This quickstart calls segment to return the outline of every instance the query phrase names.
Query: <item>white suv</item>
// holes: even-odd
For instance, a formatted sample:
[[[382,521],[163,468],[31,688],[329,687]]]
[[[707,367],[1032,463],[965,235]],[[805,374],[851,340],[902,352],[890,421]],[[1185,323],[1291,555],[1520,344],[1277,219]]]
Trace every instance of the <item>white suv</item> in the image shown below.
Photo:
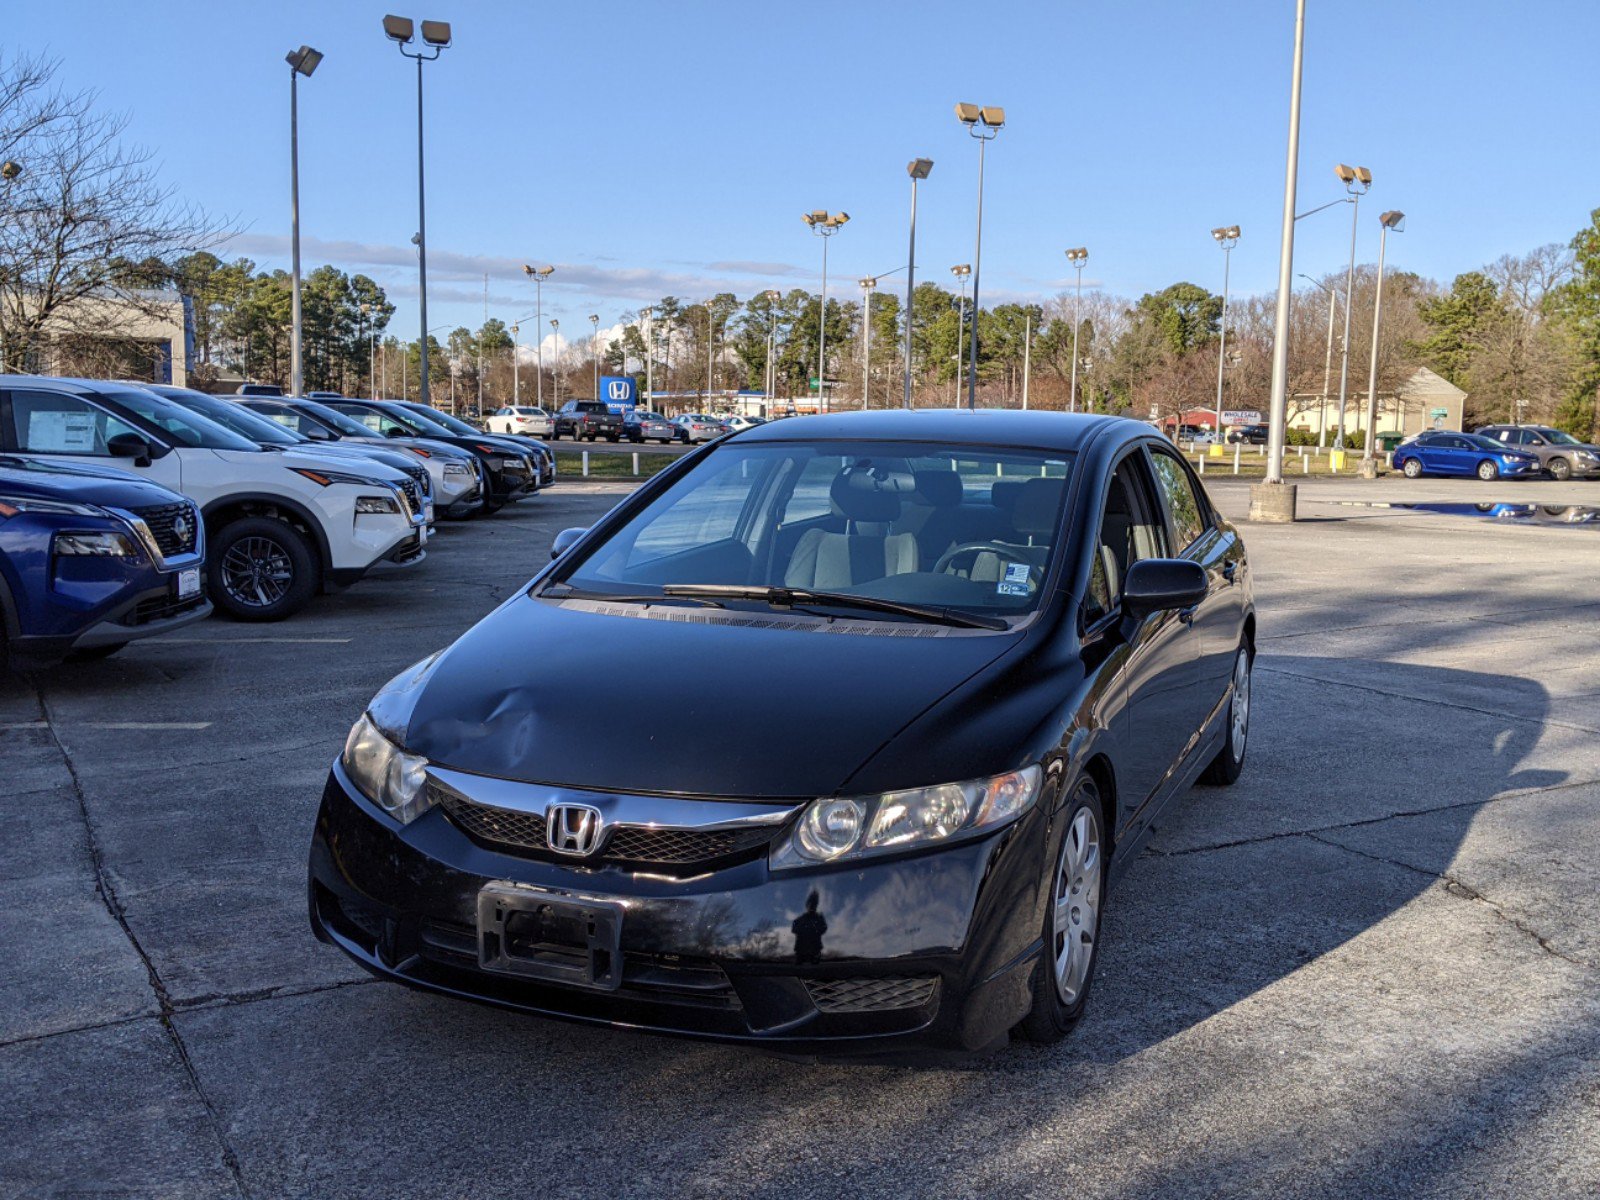
[[[484,420],[486,432],[493,433],[517,434],[541,438],[549,437],[552,432],[552,422],[549,413],[540,407],[530,406],[507,406],[499,409]]]
[[[377,462],[339,462],[290,450],[270,453],[210,420],[136,386],[70,379],[8,376],[0,378],[0,448],[43,460],[118,466],[187,496],[199,505],[206,527],[208,592],[216,607],[242,620],[276,620],[293,614],[320,591],[353,583],[376,564],[385,561],[408,565],[424,558],[428,530],[418,485],[401,472]]]

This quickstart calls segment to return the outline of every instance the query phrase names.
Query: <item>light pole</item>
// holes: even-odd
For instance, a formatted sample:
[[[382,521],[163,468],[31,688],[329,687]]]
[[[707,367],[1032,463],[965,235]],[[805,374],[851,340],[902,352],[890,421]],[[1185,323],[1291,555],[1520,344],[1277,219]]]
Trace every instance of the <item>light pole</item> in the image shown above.
[[[303,395],[303,334],[298,195],[298,154],[297,83],[300,76],[310,77],[323,58],[323,54],[303,44],[299,49],[288,54],[285,59],[291,69],[291,263],[292,285],[291,378],[291,393],[296,396]]]
[[[644,328],[646,388],[646,410],[654,412],[653,395],[653,360],[655,351],[653,325],[653,308],[647,306],[639,311]]]
[[[871,276],[862,278],[859,282],[864,298],[863,313],[864,361],[863,396],[862,409],[868,408],[870,399],[871,308],[871,299],[877,284],[877,279]]]
[[[904,353],[904,407],[910,409],[913,405],[913,379],[912,356],[915,246],[918,181],[928,178],[933,165],[932,159],[919,158],[912,161],[907,168],[911,183],[910,231],[907,270]]]
[[[955,386],[953,390],[953,405],[959,405],[960,384],[964,361],[963,350],[963,342],[966,326],[967,302],[966,295],[967,282],[971,275],[972,268],[970,264],[959,264],[951,267],[951,272],[959,281],[961,292],[960,306],[958,310],[958,343],[956,355]]]
[[[769,416],[775,397],[776,377],[775,340],[776,305],[781,299],[781,294],[776,290],[769,290],[763,294],[768,303],[769,329],[767,344],[766,396],[769,407]]]
[[[514,377],[513,400],[514,406],[520,405],[520,366],[519,362],[520,346],[520,322],[512,322],[511,329],[513,336],[513,369]]]
[[[1088,255],[1087,247],[1068,249],[1065,254],[1075,269],[1077,277],[1074,313],[1074,328],[1071,379],[1069,397],[1069,412],[1076,412],[1077,380],[1079,354],[1078,350],[1079,332],[1081,324],[1081,296],[1082,274]]]
[[[555,342],[556,360],[556,367],[553,380],[554,390],[554,397],[552,407],[559,407],[560,370],[561,358],[559,338],[559,320],[553,317],[549,322],[552,332],[552,336]]]
[[[819,306],[819,367],[817,413],[823,413],[826,408],[826,308],[828,241],[849,219],[849,214],[842,212],[830,214],[825,210],[815,210],[803,215],[803,219],[813,233],[823,238],[822,273],[822,285]]]
[[[427,342],[428,319],[427,310],[423,97],[423,62],[437,60],[443,49],[452,45],[451,26],[446,22],[424,20],[420,22],[423,45],[433,48],[431,54],[424,50],[408,51],[406,47],[415,40],[415,23],[409,18],[387,15],[383,19],[384,32],[395,42],[401,54],[417,62],[418,197],[419,201],[419,223],[416,243],[418,247],[420,323],[421,330],[419,399],[424,406],[429,404],[429,368]]]
[[[1339,297],[1336,291],[1319,282],[1308,275],[1301,273],[1299,277],[1303,278],[1317,287],[1328,295],[1330,304],[1325,354],[1325,367],[1324,380],[1320,399],[1318,423],[1318,449],[1324,448],[1325,440],[1326,410],[1330,397],[1331,377],[1331,358],[1334,327],[1338,306]]]
[[[592,343],[594,390],[594,399],[600,400],[599,385],[600,353],[598,335],[598,328],[599,318],[598,314],[589,314],[589,319],[592,326]]]
[[[1295,519],[1296,487],[1285,483],[1282,472],[1286,421],[1294,230],[1298,166],[1300,115],[1303,71],[1305,0],[1297,0],[1293,55],[1279,267],[1274,326],[1272,381],[1269,405],[1268,461],[1264,483],[1251,487],[1250,519],[1280,523],[1291,522]]]
[[[1370,356],[1366,432],[1363,457],[1360,469],[1363,478],[1376,478],[1376,463],[1374,457],[1376,414],[1376,390],[1379,354],[1379,340],[1381,329],[1381,311],[1386,240],[1389,231],[1404,232],[1404,212],[1392,210],[1380,214],[1380,250],[1378,259],[1371,352]]]
[[[536,334],[542,326],[542,284],[554,271],[553,264],[537,268],[526,264],[523,267],[524,274],[536,284],[536,302],[535,325]],[[538,405],[542,408],[542,387],[543,365],[542,349],[543,339],[541,335],[537,340],[536,352],[537,360],[536,396]]]
[[[705,392],[705,402],[702,408],[709,410],[711,402],[710,397],[713,385],[714,337],[714,313],[711,299],[707,299],[705,306],[708,326],[707,349],[707,368]]]
[[[1356,253],[1357,221],[1360,197],[1370,189],[1372,178],[1371,171],[1364,167],[1350,167],[1342,163],[1335,166],[1336,175],[1344,183],[1352,203],[1352,221],[1351,246],[1345,295],[1344,344],[1342,348],[1336,448],[1343,452],[1345,440],[1345,423],[1349,357],[1350,325],[1353,307],[1353,282]]]
[[[1223,409],[1224,369],[1226,358],[1226,343],[1231,261],[1231,251],[1240,238],[1240,226],[1234,225],[1212,229],[1211,234],[1224,252],[1225,262],[1223,304],[1219,340],[1219,361],[1217,383],[1215,433],[1220,437],[1223,423]]]
[[[972,335],[970,341],[970,365],[968,377],[968,408],[975,408],[975,398],[979,347],[978,322],[983,202],[983,185],[986,145],[997,135],[1005,120],[1004,109],[998,106],[980,106],[968,103],[958,103],[955,107],[956,116],[968,129],[969,134],[980,141],[975,250],[973,272]]]

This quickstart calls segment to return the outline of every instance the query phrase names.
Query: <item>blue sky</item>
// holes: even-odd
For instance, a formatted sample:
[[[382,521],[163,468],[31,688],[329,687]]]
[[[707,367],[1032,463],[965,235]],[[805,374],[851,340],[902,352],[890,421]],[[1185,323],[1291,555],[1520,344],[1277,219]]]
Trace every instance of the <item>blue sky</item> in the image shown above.
[[[512,320],[534,307],[520,262],[557,263],[544,306],[572,330],[593,310],[607,323],[653,297],[817,285],[820,252],[799,214],[824,206],[853,216],[831,245],[830,290],[904,263],[909,158],[935,159],[919,211],[919,276],[950,283],[949,265],[971,260],[977,149],[951,112],[958,99],[1005,106],[1009,123],[988,153],[983,272],[985,299],[1047,298],[1068,284],[1064,247],[1090,247],[1085,280],[1132,297],[1183,278],[1220,289],[1221,261],[1208,229],[1236,221],[1245,233],[1232,259],[1235,292],[1267,292],[1275,283],[1293,0],[1035,0],[1031,3],[639,2],[569,5],[443,0],[408,15],[451,19],[457,43],[426,69],[431,322],[478,324],[487,270],[491,315]],[[382,7],[336,2],[66,2],[10,6],[5,46],[58,56],[65,85],[96,88],[184,194],[246,230],[232,249],[267,265],[287,265],[287,51],[307,41],[327,57],[301,91],[301,198],[305,260],[373,274],[400,305],[395,331],[415,332],[415,70],[381,34]],[[1299,207],[1337,197],[1334,162],[1367,164],[1377,179],[1362,214],[1361,258],[1375,258],[1379,210],[1404,208],[1408,230],[1389,247],[1392,264],[1446,280],[1503,254],[1570,237],[1600,200],[1592,48],[1600,39],[1600,5],[1591,0],[1310,0]],[[1295,269],[1315,274],[1340,268],[1348,251],[1347,208],[1301,222]]]

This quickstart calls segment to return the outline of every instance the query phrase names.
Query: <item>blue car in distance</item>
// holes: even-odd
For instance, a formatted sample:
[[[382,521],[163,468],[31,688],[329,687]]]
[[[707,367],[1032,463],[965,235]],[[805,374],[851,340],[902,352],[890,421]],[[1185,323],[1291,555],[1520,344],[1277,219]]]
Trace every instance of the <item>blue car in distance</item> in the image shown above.
[[[213,608],[204,593],[204,531],[198,510],[188,498],[118,470],[57,465],[0,454],[0,666],[36,667],[73,655],[104,658],[134,640],[163,633],[205,618]]]
[[[1542,475],[1543,469],[1537,456],[1517,449],[1495,439],[1480,435],[1451,431],[1436,430],[1424,432],[1396,447],[1393,453],[1393,466],[1409,479],[1424,475],[1473,476],[1485,481]]]

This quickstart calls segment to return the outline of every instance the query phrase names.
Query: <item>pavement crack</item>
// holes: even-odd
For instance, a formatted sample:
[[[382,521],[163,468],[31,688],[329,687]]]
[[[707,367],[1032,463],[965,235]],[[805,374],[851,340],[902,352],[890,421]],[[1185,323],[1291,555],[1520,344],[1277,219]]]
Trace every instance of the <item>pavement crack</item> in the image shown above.
[[[1562,950],[1525,921],[1509,913],[1499,903],[1450,872],[1434,872],[1403,861],[1353,847],[1311,833],[1306,835],[1311,840],[1356,856],[1397,868],[1438,881],[1448,894],[1486,906],[1497,919],[1532,940],[1546,953],[1572,965],[1591,970],[1600,969],[1600,963],[1591,962]]]
[[[238,1157],[227,1135],[226,1125],[203,1087],[184,1040],[171,1019],[175,1009],[166,985],[153,961],[130,924],[125,908],[107,872],[97,830],[89,811],[86,795],[75,764],[60,736],[42,688],[35,681],[34,688],[41,714],[69,776],[92,866],[96,893],[108,913],[117,924],[143,965],[159,1006],[159,1020],[194,1093],[206,1112],[221,1151],[221,1156],[240,1196],[248,1197],[250,1193],[243,1176]]]

